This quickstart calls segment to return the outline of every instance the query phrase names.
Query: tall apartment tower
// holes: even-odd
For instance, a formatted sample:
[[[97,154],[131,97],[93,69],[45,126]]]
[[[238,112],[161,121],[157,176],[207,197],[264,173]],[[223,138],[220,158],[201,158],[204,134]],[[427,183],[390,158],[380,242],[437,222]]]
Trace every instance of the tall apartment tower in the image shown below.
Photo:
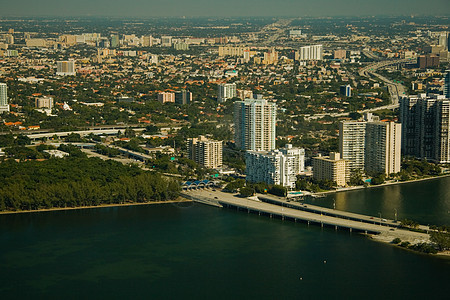
[[[56,75],[63,76],[72,75],[76,75],[75,68],[75,62],[72,60],[68,60],[70,61],[58,61],[57,64],[57,70]]]
[[[295,188],[296,177],[295,168],[295,157],[290,155],[284,154],[278,150],[271,151],[246,151],[246,181],[255,183],[262,182],[269,184],[281,185],[288,188]]]
[[[341,155],[343,159],[348,160],[349,164],[349,168],[351,171],[358,170],[364,170],[365,160],[366,134],[366,127],[367,123],[359,121],[346,121],[339,124],[339,150]]]
[[[400,100],[400,120],[402,124],[402,154],[407,155],[414,156],[418,158],[426,159],[438,163],[446,163],[450,162],[450,125],[449,127],[450,118],[449,114],[450,108],[450,100],[442,96],[427,97],[426,93],[416,96],[402,97]]]
[[[237,97],[237,93],[236,84],[234,83],[229,83],[225,84],[219,84],[218,87],[218,94],[217,101],[220,103],[222,103],[232,98]]]
[[[400,172],[401,166],[401,124],[392,122],[368,122],[366,128],[366,138],[365,161],[365,171],[372,173],[384,173],[387,175]]]
[[[264,99],[247,99],[243,101],[236,101],[235,104],[234,118],[235,132],[235,142],[237,147],[244,150],[261,151],[269,151],[275,149],[275,141],[276,113],[277,107],[275,103],[270,103]]]
[[[7,93],[7,84],[5,83],[0,83],[0,113],[7,112],[11,111],[10,110],[8,102]]]
[[[443,94],[445,98],[450,99],[450,70],[446,70],[446,73],[444,79],[444,90]]]
[[[210,140],[204,137],[203,135],[198,138],[192,138],[188,139],[188,148],[189,158],[195,161],[204,167],[214,169],[222,167],[222,141],[218,141]]]

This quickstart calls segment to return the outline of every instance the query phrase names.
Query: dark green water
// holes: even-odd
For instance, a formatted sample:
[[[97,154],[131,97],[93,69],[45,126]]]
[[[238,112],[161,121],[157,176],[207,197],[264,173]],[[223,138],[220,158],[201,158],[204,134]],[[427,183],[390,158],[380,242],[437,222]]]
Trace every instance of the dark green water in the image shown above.
[[[77,299],[81,298],[162,299],[373,299],[449,299],[450,260],[417,254],[372,241],[357,234],[261,217],[231,210],[219,209],[196,204],[184,206],[167,204],[163,205],[95,209],[0,216],[0,299]],[[393,217],[393,208],[397,208],[401,218],[407,217],[426,223],[450,223],[449,205],[450,177],[433,181],[333,195],[313,201],[330,207],[335,196],[337,208],[375,215],[380,211],[386,217]]]

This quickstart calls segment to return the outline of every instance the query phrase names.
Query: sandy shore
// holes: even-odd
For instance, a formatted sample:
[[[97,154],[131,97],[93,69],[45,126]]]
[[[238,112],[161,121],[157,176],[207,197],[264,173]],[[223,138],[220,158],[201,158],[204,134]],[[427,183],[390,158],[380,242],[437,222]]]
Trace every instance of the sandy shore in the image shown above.
[[[174,200],[164,201],[160,201],[141,203],[135,203],[113,204],[107,204],[95,206],[83,206],[77,207],[55,208],[46,209],[32,210],[9,211],[2,211],[1,210],[0,215],[12,214],[31,213],[44,212],[59,211],[76,210],[85,209],[100,208],[113,207],[136,206],[145,205],[164,204],[177,203],[188,202],[192,202],[192,200],[184,199],[186,198],[179,197],[178,199]]]

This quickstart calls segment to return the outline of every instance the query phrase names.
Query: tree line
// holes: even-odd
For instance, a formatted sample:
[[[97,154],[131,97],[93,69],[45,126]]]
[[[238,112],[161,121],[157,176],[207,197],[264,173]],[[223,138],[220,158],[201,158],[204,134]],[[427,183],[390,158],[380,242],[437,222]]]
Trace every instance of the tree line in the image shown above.
[[[62,159],[51,159],[41,162],[35,161],[17,162],[13,160],[7,160],[0,164],[0,180],[2,184],[0,191],[0,211],[36,210],[41,209],[87,206],[95,206],[105,204],[119,204],[135,202],[140,203],[177,199],[180,187],[177,181],[163,177],[156,173],[146,172],[135,166],[126,166],[114,161],[104,161],[97,158],[69,157]]]

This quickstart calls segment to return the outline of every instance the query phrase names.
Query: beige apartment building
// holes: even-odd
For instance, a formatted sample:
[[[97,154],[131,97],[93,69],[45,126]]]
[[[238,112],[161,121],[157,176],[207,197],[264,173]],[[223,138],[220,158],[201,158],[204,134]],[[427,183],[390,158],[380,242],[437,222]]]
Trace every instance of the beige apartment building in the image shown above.
[[[222,167],[222,141],[210,140],[203,136],[198,137],[200,138],[192,138],[188,139],[188,149],[189,159],[191,159],[203,166],[207,168],[215,169]]]
[[[365,168],[367,172],[376,173],[384,173],[387,175],[400,172],[401,166],[401,124],[392,122],[368,122],[366,129],[366,141],[367,145],[365,152]]]
[[[313,158],[313,178],[320,180],[330,180],[334,182],[339,186],[346,186],[349,179],[348,161],[340,158],[340,154],[331,152],[329,156],[321,156]]]

